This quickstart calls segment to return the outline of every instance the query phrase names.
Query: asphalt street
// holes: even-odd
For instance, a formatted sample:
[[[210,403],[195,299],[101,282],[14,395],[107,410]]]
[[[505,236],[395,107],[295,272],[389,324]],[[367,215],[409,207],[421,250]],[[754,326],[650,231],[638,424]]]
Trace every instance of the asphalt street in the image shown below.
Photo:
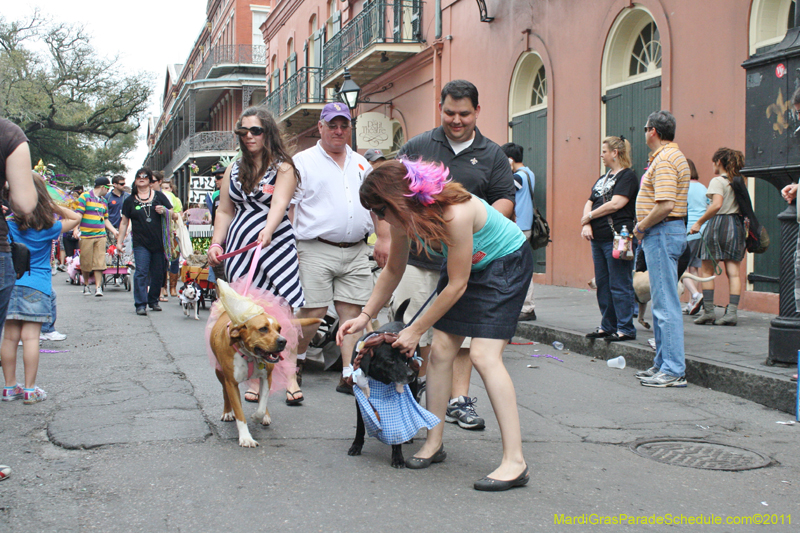
[[[235,424],[221,421],[222,391],[207,358],[203,333],[208,311],[201,311],[201,321],[185,318],[174,298],[158,313],[136,317],[131,293],[109,287],[104,298],[86,297],[60,273],[53,278],[59,301],[58,330],[68,335],[67,341],[43,343],[42,349],[69,351],[42,354],[38,382],[50,395],[44,403],[28,406],[19,401],[0,403],[0,463],[12,466],[12,477],[0,483],[0,531],[271,531],[368,532],[392,529],[424,532],[521,531],[662,531],[675,529],[667,525],[580,525],[580,520],[632,517],[722,517],[723,525],[688,526],[692,531],[796,531],[800,520],[800,425],[780,424],[794,419],[789,414],[691,384],[687,389],[653,389],[640,386],[631,369],[610,369],[604,361],[544,344],[509,345],[504,359],[516,386],[526,458],[532,475],[529,486],[495,494],[475,492],[471,483],[495,469],[501,454],[499,431],[479,375],[473,374],[471,392],[488,427],[476,433],[448,424],[445,433],[446,461],[421,471],[390,468],[390,448],[374,439],[367,440],[361,457],[346,456],[356,428],[353,397],[334,392],[339,375],[316,368],[306,371],[303,388],[307,400],[299,407],[286,406],[281,393],[270,398],[271,427],[250,423],[250,430],[261,446],[252,450],[238,447]],[[658,438],[709,441],[759,452],[770,465],[746,471],[709,470],[658,462],[631,451],[635,442]],[[736,525],[749,516],[775,515],[778,525]],[[420,446],[425,432],[403,450],[408,457]],[[541,314],[559,303],[550,299],[536,307]],[[244,404],[248,417],[256,405]],[[567,525],[571,516],[579,525]],[[22,378],[21,356],[17,375]]]

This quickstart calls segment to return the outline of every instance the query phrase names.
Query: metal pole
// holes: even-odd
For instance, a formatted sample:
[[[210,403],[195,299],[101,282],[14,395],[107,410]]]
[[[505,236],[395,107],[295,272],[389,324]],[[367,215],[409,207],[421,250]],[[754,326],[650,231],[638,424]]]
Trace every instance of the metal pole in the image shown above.
[[[779,306],[779,316],[773,319],[770,324],[769,335],[769,350],[766,365],[772,365],[776,363],[793,364],[797,362],[797,351],[800,344],[800,313],[797,313],[795,301],[795,252],[797,244],[799,230],[796,215],[796,204],[792,203],[782,212],[778,216],[781,228],[780,245]]]
[[[442,13],[441,0],[436,0],[435,5],[435,39],[442,39]],[[796,15],[797,18],[797,12]]]

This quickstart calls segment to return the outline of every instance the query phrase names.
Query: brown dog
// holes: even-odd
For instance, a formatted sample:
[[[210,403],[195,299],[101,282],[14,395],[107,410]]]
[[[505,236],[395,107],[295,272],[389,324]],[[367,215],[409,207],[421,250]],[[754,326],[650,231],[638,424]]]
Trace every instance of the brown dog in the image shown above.
[[[239,437],[239,445],[245,447],[255,447],[259,444],[251,437],[243,411],[238,384],[252,378],[261,378],[258,407],[252,418],[267,426],[272,422],[267,407],[267,401],[272,380],[272,373],[275,363],[280,361],[280,354],[286,347],[286,339],[282,336],[278,321],[267,313],[259,314],[238,327],[230,323],[227,312],[223,312],[214,325],[210,335],[210,346],[221,368],[216,374],[223,388],[224,408],[221,420],[226,421],[236,420]],[[318,324],[320,319],[302,319],[294,321],[300,326]]]
[[[638,322],[648,330],[652,327],[644,318],[651,297],[649,272],[645,271],[643,272],[634,272],[633,279],[633,285],[636,301],[639,305]],[[714,280],[716,276],[704,277],[700,277],[688,272],[683,272],[680,276],[676,289],[680,298],[685,289],[683,282],[683,278],[688,278],[700,283]]]

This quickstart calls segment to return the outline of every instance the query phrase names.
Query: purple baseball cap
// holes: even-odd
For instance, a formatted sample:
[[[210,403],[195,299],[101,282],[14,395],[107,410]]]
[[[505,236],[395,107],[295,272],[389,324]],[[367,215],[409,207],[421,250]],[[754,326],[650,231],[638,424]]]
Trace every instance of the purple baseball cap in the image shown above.
[[[338,102],[333,102],[325,105],[321,112],[320,119],[328,122],[337,117],[342,117],[350,121],[352,120],[350,112],[348,108],[344,103]]]

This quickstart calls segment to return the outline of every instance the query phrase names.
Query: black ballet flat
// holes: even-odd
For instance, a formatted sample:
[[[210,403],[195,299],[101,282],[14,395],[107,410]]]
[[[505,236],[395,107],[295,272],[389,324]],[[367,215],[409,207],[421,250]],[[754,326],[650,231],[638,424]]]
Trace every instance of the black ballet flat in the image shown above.
[[[605,338],[605,342],[618,342],[635,340],[637,338],[633,336],[624,335],[624,334],[621,335],[617,333],[613,333]]]
[[[526,485],[530,479],[527,466],[524,471],[516,478],[512,480],[497,480],[487,477],[482,478],[474,483],[474,489],[480,491],[504,491],[516,487],[520,487]]]
[[[593,332],[591,332],[585,335],[585,337],[591,339],[604,338],[608,337],[612,335],[612,333],[603,331],[599,328],[598,328]]]
[[[445,452],[442,444],[439,450],[429,458],[423,458],[411,457],[405,461],[406,468],[413,469],[423,469],[428,467],[433,463],[439,463],[444,461],[448,454]]]

